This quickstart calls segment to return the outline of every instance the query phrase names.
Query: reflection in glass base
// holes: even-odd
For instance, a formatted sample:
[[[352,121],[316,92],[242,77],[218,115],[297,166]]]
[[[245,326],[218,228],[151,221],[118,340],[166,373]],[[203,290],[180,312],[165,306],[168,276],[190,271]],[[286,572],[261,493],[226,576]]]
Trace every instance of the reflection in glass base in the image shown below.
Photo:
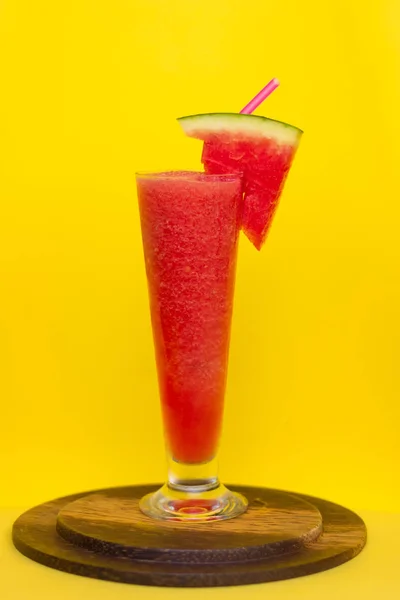
[[[220,484],[210,490],[199,490],[199,486],[181,486],[177,490],[166,483],[161,489],[142,498],[139,505],[143,513],[152,518],[177,521],[210,521],[234,518],[246,511],[248,503],[245,497],[238,493],[228,490],[224,485]]]

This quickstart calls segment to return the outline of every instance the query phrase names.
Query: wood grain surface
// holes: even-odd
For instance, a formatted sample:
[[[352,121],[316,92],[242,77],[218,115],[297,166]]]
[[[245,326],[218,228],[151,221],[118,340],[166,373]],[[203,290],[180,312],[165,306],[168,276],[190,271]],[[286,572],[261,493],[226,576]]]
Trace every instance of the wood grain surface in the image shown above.
[[[322,531],[322,518],[319,510],[306,501],[277,491],[261,494],[256,489],[248,493],[249,507],[246,513],[235,519],[199,523],[167,522],[161,523],[142,514],[138,507],[140,493],[132,494],[132,488],[108,490],[103,493],[91,494],[66,505],[60,512],[57,519],[57,531],[65,539],[84,548],[112,555],[146,560],[189,563],[226,562],[264,558],[276,554],[290,553],[298,550],[307,543],[317,539]]]
[[[115,581],[148,585],[197,587],[246,584],[291,578],[326,570],[349,560],[361,551],[366,541],[366,529],[362,520],[354,513],[338,505],[311,497],[263,488],[232,486],[249,499],[249,510],[236,519],[206,523],[191,523],[156,521],[142,514],[138,508],[138,499],[158,486],[134,486],[104,490],[62,498],[36,507],[23,514],[14,524],[13,539],[16,548],[31,559],[54,568],[76,574]]]

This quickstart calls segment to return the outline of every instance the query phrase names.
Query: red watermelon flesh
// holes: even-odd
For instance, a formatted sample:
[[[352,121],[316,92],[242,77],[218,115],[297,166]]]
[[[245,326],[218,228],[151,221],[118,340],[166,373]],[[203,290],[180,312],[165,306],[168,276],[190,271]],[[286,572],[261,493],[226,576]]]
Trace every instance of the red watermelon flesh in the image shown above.
[[[276,209],[278,204],[281,192],[292,163],[296,148],[288,145],[280,146],[273,140],[258,138],[229,141],[228,135],[205,141],[203,149],[202,160],[206,173],[214,174],[240,172],[244,174],[244,199],[242,219],[242,229],[248,238],[259,251],[263,246]]]

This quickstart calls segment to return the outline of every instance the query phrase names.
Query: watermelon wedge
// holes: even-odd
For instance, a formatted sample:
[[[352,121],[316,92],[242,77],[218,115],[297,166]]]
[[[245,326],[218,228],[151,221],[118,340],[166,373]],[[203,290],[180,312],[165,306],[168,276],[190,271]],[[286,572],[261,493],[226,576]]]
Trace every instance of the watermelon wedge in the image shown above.
[[[242,172],[244,179],[244,199],[242,221],[242,230],[258,250],[263,246],[287,176],[303,132],[298,128],[285,123],[260,116],[231,113],[213,113],[180,117],[178,121],[187,135],[204,141],[202,160],[206,173],[215,174]]]

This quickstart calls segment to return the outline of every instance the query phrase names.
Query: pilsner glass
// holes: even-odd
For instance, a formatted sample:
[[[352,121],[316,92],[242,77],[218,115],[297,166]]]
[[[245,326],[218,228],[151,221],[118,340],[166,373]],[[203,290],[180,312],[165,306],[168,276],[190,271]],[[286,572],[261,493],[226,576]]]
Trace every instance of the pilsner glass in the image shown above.
[[[242,180],[240,174],[209,175],[195,172],[174,172],[136,174],[141,223],[159,387],[168,459],[168,476],[165,485],[158,491],[143,498],[139,506],[144,513],[154,518],[181,520],[209,520],[233,518],[246,510],[247,502],[244,497],[227,489],[218,479],[217,454],[222,422],[227,372],[238,241],[242,207]]]

